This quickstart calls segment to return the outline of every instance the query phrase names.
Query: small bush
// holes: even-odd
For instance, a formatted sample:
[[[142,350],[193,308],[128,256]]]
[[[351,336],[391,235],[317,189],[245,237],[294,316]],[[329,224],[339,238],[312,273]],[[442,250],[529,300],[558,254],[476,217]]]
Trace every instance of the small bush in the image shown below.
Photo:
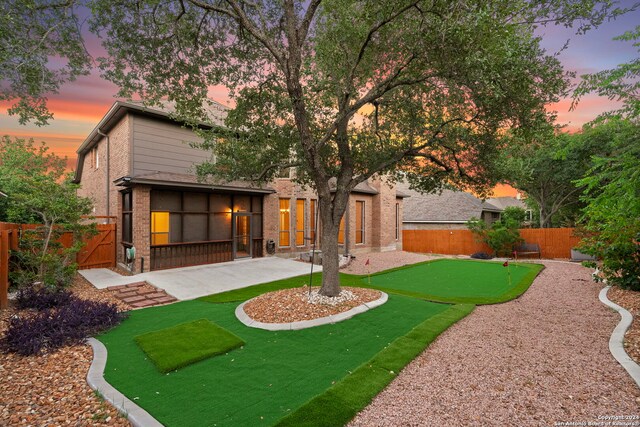
[[[470,257],[474,259],[478,259],[487,260],[493,259],[493,256],[490,255],[484,252],[475,252],[477,253],[473,253]]]
[[[72,298],[72,294],[70,291],[59,289],[55,289],[39,286],[28,286],[19,290],[16,297],[16,304],[19,309],[35,309],[40,311],[65,305],[69,303]]]
[[[64,346],[78,344],[88,337],[100,333],[117,325],[126,317],[125,313],[119,312],[115,304],[80,299],[71,295],[66,303],[56,308],[47,309],[31,315],[13,317],[10,321],[3,343],[5,350],[27,356],[51,351]]]

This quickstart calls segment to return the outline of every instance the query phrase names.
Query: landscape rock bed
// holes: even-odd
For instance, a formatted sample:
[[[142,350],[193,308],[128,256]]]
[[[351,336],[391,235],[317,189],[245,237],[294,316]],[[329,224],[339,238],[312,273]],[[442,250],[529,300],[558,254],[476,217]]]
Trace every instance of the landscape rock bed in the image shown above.
[[[333,298],[324,297],[318,294],[318,288],[313,288],[310,300],[308,287],[287,289],[267,293],[255,298],[244,305],[244,311],[253,320],[265,323],[286,323],[309,320],[335,315],[349,310],[365,303],[379,299],[382,295],[380,291],[370,289],[347,287],[343,287],[340,296]]]
[[[101,399],[86,383],[86,376],[93,357],[91,347],[87,345],[77,345],[63,348],[49,354],[27,357],[0,352],[0,425],[5,426],[93,426],[97,425],[120,426],[127,426],[131,424],[109,404]],[[79,298],[115,303],[123,310],[129,310],[129,306],[116,298],[107,290],[97,290],[78,274],[70,290]],[[4,335],[10,317],[18,312],[13,308],[0,311],[0,338]]]

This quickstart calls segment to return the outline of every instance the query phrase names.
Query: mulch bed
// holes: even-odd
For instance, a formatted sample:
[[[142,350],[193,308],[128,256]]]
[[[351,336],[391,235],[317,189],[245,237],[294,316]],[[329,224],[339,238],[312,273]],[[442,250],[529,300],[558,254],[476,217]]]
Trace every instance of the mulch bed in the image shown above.
[[[157,288],[143,281],[130,284],[112,287],[108,288],[112,295],[119,300],[135,309],[148,307],[176,302],[176,298],[168,294],[163,290]]]
[[[342,313],[362,304],[381,298],[381,291],[369,289],[348,287],[342,287],[342,293],[336,298],[319,297],[316,290],[312,291],[312,298],[316,303],[310,303],[308,298],[309,292],[308,286],[300,288],[286,289],[267,293],[253,299],[244,306],[245,313],[253,319],[265,323],[287,323],[314,319]]]
[[[92,348],[87,345],[77,345],[63,348],[48,354],[28,357],[0,352],[0,425],[5,426],[29,425],[34,426],[93,426],[97,425],[120,426],[130,426],[129,422],[90,388],[86,382],[86,376],[92,360]],[[120,309],[127,310],[130,306],[116,298],[109,291],[96,289],[78,274],[70,288],[79,298],[116,303]],[[11,306],[8,310],[0,310],[0,337],[4,334],[11,316],[19,312]]]
[[[608,292],[608,298],[615,303],[625,308],[632,314],[633,318],[632,324],[625,334],[624,346],[627,353],[635,362],[640,364],[640,292],[622,289],[618,287],[612,287]]]

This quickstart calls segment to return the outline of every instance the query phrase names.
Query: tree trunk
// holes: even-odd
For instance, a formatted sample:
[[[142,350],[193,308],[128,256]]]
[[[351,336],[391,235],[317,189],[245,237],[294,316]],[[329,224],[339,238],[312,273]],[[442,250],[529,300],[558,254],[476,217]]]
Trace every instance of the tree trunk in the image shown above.
[[[339,226],[332,223],[323,221],[321,234],[322,236],[321,246],[322,254],[322,286],[319,294],[332,297],[336,296],[340,293],[339,264],[338,238],[339,230]]]
[[[348,198],[348,194],[343,194],[339,195],[334,193],[334,197],[329,196],[328,199],[319,193],[319,203],[321,222],[321,235],[322,265],[323,269],[322,278],[322,286],[319,292],[322,295],[332,297],[336,296],[340,293],[339,262],[338,237],[341,219],[345,211]]]
[[[545,209],[541,207],[539,211],[540,219],[539,218],[540,224],[540,228],[550,228],[550,216],[548,216],[546,211]]]

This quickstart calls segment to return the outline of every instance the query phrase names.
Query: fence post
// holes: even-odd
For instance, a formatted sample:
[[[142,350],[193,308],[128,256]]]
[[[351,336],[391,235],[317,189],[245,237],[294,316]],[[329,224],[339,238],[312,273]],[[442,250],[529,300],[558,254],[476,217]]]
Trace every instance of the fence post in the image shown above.
[[[9,237],[11,233],[11,230],[0,231],[0,309],[6,309],[8,306],[8,289],[9,257],[10,242]]]

